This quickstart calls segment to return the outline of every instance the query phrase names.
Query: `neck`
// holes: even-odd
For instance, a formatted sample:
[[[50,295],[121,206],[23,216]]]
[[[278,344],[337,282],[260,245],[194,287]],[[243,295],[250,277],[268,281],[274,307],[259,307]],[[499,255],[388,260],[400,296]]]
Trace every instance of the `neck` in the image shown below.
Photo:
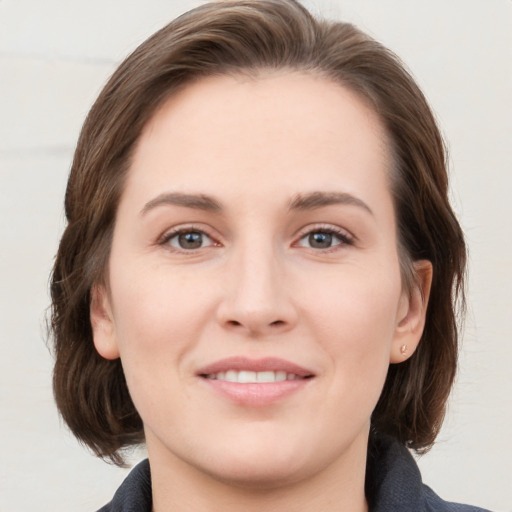
[[[148,449],[151,468],[153,493],[153,512],[163,512],[170,510],[177,512],[211,512],[221,510],[225,512],[259,512],[263,510],[285,510],[289,512],[299,512],[317,510],[324,512],[368,512],[364,489],[367,442],[367,437],[364,442],[356,441],[340,458],[321,470],[307,474],[284,479],[263,479],[259,483],[234,481],[206,473],[184,461],[166,454],[162,457],[162,450],[152,450],[149,442]]]

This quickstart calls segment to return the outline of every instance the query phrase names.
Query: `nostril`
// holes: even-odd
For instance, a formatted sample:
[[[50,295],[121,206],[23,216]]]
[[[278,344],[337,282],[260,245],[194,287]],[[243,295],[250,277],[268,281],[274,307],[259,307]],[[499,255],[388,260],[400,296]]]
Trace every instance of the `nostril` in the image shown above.
[[[276,320],[267,325],[271,327],[279,327],[286,324],[285,323],[285,322],[281,320]],[[240,327],[243,325],[242,322],[234,320],[228,320],[227,323],[229,326],[236,327]]]

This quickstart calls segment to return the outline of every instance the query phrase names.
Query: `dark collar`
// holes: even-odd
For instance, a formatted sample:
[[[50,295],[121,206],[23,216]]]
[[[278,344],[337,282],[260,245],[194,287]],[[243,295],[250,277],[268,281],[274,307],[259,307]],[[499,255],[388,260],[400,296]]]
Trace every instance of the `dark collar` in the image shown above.
[[[423,488],[420,471],[410,452],[393,438],[386,436],[378,436],[371,433],[368,451],[365,488],[370,512],[385,512],[392,511],[397,512],[424,511],[425,507],[423,501]]]
[[[397,441],[390,437],[371,434],[368,452],[365,488],[370,512],[486,512],[482,509],[465,505],[459,505],[443,501],[429,488],[422,483],[420,472],[416,463],[409,451]],[[132,470],[115,494],[112,502],[102,508],[97,512],[152,512],[151,474],[148,460],[144,460]]]
[[[409,450],[392,437],[371,433],[369,444],[365,488],[370,512],[490,512],[480,508],[468,505],[458,504],[444,501],[431,489],[423,484],[419,469]]]
[[[128,475],[116,492],[111,502],[100,509],[98,512],[152,512],[152,497],[151,478],[149,462],[147,458],[135,466]]]

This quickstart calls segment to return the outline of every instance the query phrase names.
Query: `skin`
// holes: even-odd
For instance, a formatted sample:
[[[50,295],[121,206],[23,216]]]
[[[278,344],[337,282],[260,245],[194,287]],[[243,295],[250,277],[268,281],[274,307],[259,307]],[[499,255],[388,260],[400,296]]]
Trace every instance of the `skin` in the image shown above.
[[[280,510],[365,511],[364,476],[370,417],[382,389],[389,364],[402,362],[413,353],[422,333],[432,269],[427,262],[417,262],[418,284],[411,290],[403,290],[398,257],[395,216],[389,184],[391,164],[385,132],[376,114],[350,91],[321,77],[291,72],[267,73],[255,78],[222,76],[199,80],[168,99],[147,125],[139,141],[118,210],[106,286],[94,287],[91,314],[95,346],[103,358],[121,358],[134,403],[143,420],[152,472],[155,510]],[[203,366],[230,356],[282,358],[306,368],[315,375],[300,390],[267,406],[238,404],[213,390],[196,372]],[[199,194],[213,197],[220,207],[215,212],[171,203],[167,194]],[[290,204],[314,192],[345,194],[344,201],[315,207],[290,208]],[[199,248],[182,248],[176,230],[194,231]],[[318,248],[310,234],[331,233],[331,241]]]

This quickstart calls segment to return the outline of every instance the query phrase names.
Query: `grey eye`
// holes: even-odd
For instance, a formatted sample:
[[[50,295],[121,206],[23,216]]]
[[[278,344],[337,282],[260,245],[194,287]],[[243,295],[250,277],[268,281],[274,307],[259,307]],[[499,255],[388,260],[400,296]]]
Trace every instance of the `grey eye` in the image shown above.
[[[313,248],[324,249],[332,247],[333,237],[332,233],[322,232],[313,232],[308,235],[308,241],[309,245]]]
[[[351,245],[351,241],[348,236],[333,230],[321,229],[309,232],[300,239],[298,244],[299,246],[313,249],[324,250],[343,245]]]
[[[203,247],[208,246],[212,244],[212,240],[205,233],[198,231],[183,231],[175,234],[169,238],[168,242],[172,247],[183,250],[190,250],[199,249]]]

